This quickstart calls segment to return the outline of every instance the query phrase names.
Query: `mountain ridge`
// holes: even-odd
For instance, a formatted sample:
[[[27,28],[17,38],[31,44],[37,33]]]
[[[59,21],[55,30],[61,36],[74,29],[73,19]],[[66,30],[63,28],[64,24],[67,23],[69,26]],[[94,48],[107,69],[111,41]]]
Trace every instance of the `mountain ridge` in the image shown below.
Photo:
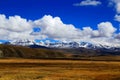
[[[120,60],[119,58],[115,58],[120,56],[120,51],[113,51],[115,52],[111,51],[113,52],[109,51],[97,50],[88,49],[84,48],[70,48],[72,49],[66,48],[32,48],[25,46],[8,45],[2,45],[4,44],[0,45],[0,58],[23,58],[38,59],[66,59],[81,60],[81,59],[85,60],[83,59],[87,60],[91,60],[91,58],[95,58],[95,60],[99,60],[96,58],[100,58],[100,60],[104,60],[102,58],[103,56],[105,61],[107,56],[107,59],[108,57],[110,61],[112,57],[113,58],[115,59],[113,60]]]
[[[115,51],[120,50],[120,46],[118,45],[111,45],[99,44],[98,42],[98,44],[87,42],[82,41],[82,42],[69,41],[68,43],[67,41],[61,42],[63,41],[57,42],[46,42],[40,41],[42,42],[36,42],[33,40],[26,39],[24,40],[16,40],[3,43],[2,44],[16,45],[17,47],[17,45],[20,46],[28,46],[32,48],[34,48],[35,45],[35,48],[42,48],[40,47],[49,48],[82,48],[91,49],[98,50],[96,49],[109,50],[114,50]]]

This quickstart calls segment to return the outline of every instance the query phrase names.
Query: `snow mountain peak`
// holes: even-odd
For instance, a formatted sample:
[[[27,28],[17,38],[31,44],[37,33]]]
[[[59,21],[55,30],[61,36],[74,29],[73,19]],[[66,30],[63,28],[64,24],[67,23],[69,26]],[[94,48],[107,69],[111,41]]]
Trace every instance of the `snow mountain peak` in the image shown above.
[[[26,46],[35,45],[42,46],[50,48],[79,48],[83,47],[81,48],[94,49],[113,49],[120,48],[120,46],[113,45],[109,45],[97,43],[86,42],[82,41],[80,42],[70,41],[66,42],[68,41],[65,41],[61,42],[63,41],[57,42],[47,42],[43,41],[37,42],[33,40],[25,39],[23,40],[15,40],[8,42],[4,43],[7,44],[15,45]]]

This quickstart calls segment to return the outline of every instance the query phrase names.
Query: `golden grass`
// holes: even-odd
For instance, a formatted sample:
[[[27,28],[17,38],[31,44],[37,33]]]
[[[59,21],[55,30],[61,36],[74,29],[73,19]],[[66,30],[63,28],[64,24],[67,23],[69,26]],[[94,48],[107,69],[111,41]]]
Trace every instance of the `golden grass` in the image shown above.
[[[1,59],[0,62],[0,80],[120,80],[120,62],[104,61],[86,61],[64,60],[49,60],[31,59]]]

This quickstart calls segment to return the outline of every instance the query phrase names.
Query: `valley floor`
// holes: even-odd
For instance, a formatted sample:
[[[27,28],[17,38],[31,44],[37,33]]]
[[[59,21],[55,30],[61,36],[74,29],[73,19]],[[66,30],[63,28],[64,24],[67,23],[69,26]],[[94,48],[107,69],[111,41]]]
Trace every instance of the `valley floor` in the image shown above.
[[[78,60],[51,60],[33,59],[0,59],[0,80],[120,80],[120,62],[118,61],[88,61],[82,60],[84,61]]]

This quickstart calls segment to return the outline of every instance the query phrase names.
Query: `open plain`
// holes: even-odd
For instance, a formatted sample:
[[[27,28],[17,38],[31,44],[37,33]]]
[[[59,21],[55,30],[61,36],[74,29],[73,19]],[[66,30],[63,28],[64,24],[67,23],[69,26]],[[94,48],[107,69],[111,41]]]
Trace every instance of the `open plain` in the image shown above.
[[[120,80],[120,62],[118,61],[96,61],[78,60],[53,60],[35,59],[0,59],[0,80]]]

